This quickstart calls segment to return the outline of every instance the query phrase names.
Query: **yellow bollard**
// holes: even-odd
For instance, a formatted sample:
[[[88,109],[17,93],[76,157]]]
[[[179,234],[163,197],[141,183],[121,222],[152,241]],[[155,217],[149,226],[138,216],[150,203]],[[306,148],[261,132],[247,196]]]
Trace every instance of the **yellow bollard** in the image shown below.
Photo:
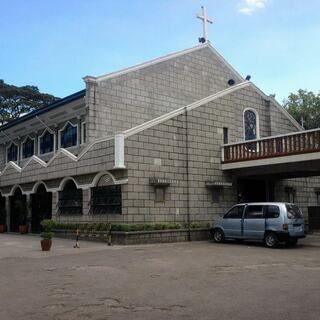
[[[72,247],[76,248],[80,248],[79,239],[79,229],[77,229],[76,232],[76,244]]]

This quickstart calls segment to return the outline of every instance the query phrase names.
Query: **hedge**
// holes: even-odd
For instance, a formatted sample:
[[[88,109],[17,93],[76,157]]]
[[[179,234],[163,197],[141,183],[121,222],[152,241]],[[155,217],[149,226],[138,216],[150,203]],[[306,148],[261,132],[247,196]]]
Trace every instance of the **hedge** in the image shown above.
[[[188,224],[184,223],[169,223],[165,222],[161,223],[155,223],[133,224],[127,224],[123,223],[119,224],[111,223],[64,223],[53,221],[53,224],[52,228],[56,230],[75,230],[79,229],[81,231],[93,231],[91,232],[100,231],[117,231],[129,232],[136,231],[145,231],[164,230],[168,230],[189,229]],[[196,222],[192,222],[190,225],[190,229],[203,228],[207,228],[211,226],[208,224]]]

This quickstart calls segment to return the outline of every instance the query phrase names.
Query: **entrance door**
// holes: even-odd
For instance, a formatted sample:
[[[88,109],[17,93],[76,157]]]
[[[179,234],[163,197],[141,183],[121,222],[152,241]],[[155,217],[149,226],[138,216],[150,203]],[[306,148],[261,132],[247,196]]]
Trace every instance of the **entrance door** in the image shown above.
[[[245,210],[244,219],[244,237],[250,239],[262,239],[264,238],[265,228],[264,207],[263,205],[247,205]]]
[[[52,217],[52,194],[51,192],[47,192],[45,187],[42,183],[37,189],[36,193],[32,195],[32,208],[31,229],[32,233],[40,233],[41,231],[41,226],[40,224],[42,220],[47,219],[51,219]]]
[[[19,232],[19,225],[26,225],[27,223],[27,214],[26,199],[26,195],[23,195],[20,188],[16,188],[14,195],[10,197],[10,231],[13,232]]]
[[[238,203],[259,202],[273,201],[274,195],[274,187],[273,183],[268,183],[264,180],[244,179],[239,179],[238,182],[238,200],[237,198]]]
[[[308,207],[308,214],[309,230],[312,231],[316,230],[320,230],[320,206],[316,206],[312,207]]]

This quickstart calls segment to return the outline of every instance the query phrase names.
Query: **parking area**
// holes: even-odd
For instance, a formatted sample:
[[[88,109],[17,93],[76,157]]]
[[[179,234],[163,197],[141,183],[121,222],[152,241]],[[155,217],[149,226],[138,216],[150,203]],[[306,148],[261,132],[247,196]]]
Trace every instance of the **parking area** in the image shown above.
[[[209,242],[200,242],[109,247],[102,243],[81,242],[81,249],[73,249],[74,242],[70,240],[54,239],[52,252],[40,252],[40,237],[0,234],[0,319],[12,320],[27,319],[53,319],[57,320],[70,319],[220,319],[299,319],[318,320],[320,316],[319,294],[320,286],[320,236],[311,236],[301,241],[296,248],[267,249],[256,243],[234,243],[216,244]]]

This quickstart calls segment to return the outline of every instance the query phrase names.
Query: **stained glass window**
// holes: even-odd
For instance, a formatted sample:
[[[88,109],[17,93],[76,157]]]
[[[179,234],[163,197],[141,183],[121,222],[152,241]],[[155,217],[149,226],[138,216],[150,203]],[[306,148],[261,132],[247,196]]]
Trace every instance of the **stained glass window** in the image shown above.
[[[23,142],[22,149],[22,157],[25,158],[31,157],[34,153],[34,140],[28,137],[24,143]]]
[[[17,144],[16,146],[13,142],[7,150],[7,160],[10,161],[17,161],[18,155],[18,149]]]
[[[246,140],[250,140],[257,139],[257,118],[255,112],[254,112],[250,110],[246,110],[244,113],[245,139]]]
[[[61,147],[66,148],[77,145],[77,128],[76,126],[72,126],[69,122],[68,124],[61,133],[60,142]]]
[[[40,138],[40,154],[44,154],[46,153],[53,152],[54,144],[54,136],[50,132],[46,131],[44,135]]]

